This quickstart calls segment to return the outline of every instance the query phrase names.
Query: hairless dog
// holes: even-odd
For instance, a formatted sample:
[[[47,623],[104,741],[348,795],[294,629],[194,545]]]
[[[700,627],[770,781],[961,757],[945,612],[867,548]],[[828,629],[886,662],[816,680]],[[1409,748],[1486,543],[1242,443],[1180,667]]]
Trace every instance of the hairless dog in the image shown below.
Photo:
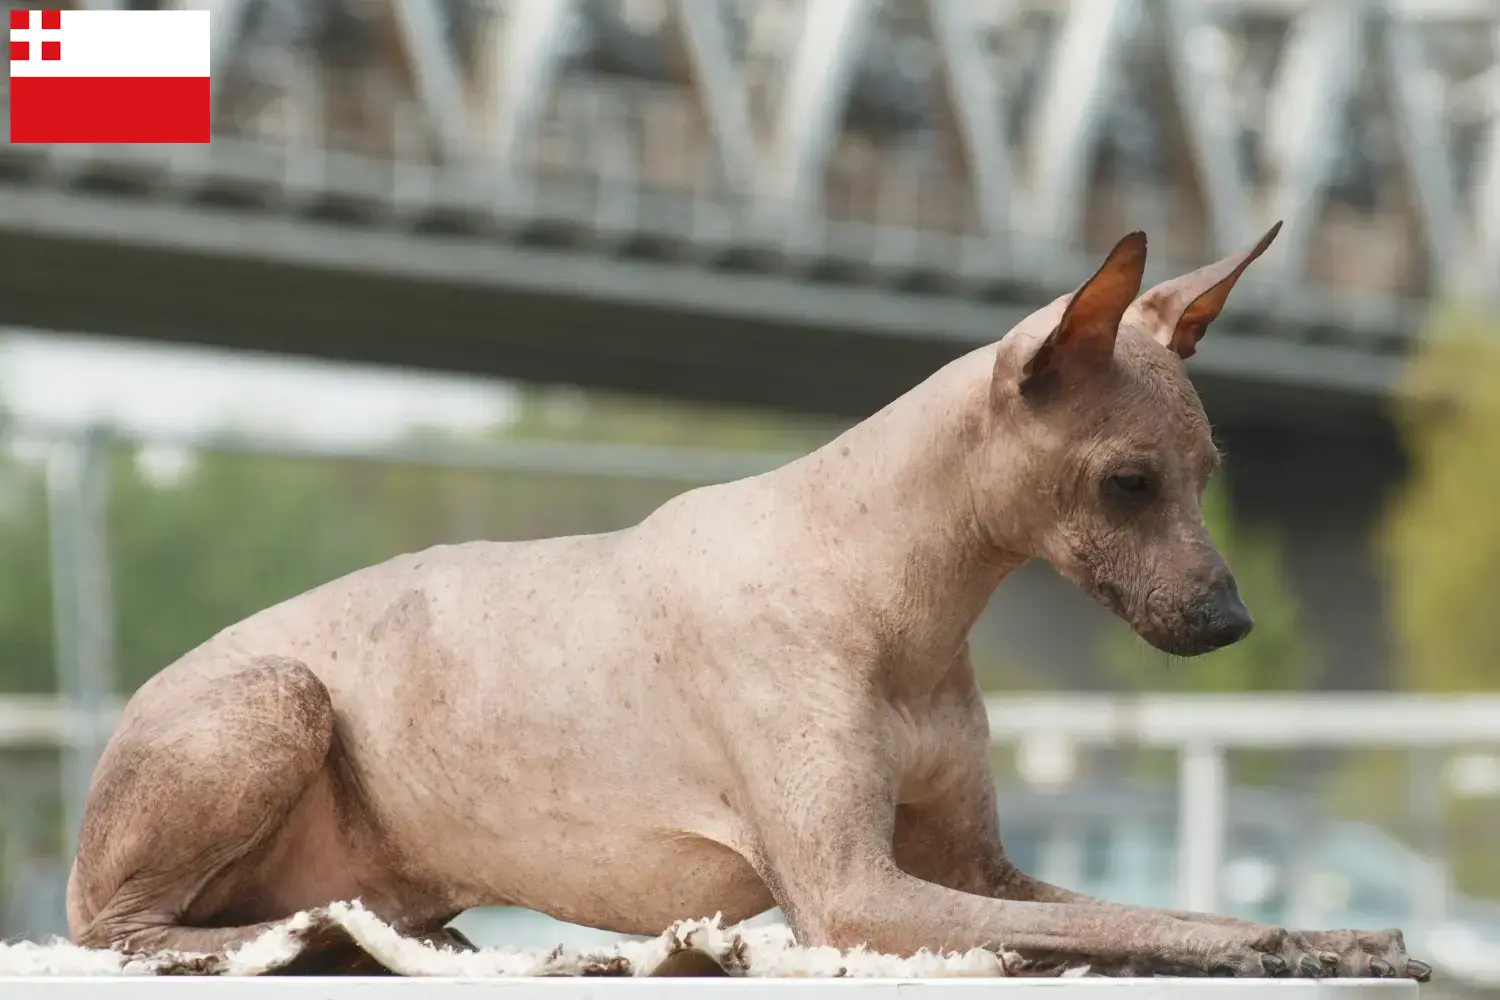
[[[819,450],[764,475],[686,492],[624,531],[511,543],[472,542],[407,554],[323,585],[229,627],[154,676],[132,697],[95,773],[68,888],[68,924],[77,943],[134,950],[226,951],[305,908],[355,897],[403,933],[453,942],[446,922],[474,905],[515,905],[616,932],[655,933],[677,919],[718,913],[737,921],[779,904],[800,942],[896,952],[1001,947],[1043,963],[1066,957],[1117,974],[1428,976],[1426,965],[1407,956],[1399,931],[1300,932],[1217,916],[1126,907],[1086,898],[1020,873],[1005,856],[987,757],[988,725],[966,638],[997,584],[1029,559],[1044,559],[1163,651],[1192,657],[1240,640],[1253,622],[1202,520],[1200,496],[1220,457],[1184,366],[1245,268],[1273,241],[1275,227],[1253,249],[1141,292],[1147,240],[1130,233],[1081,287],[1035,312],[997,342],[961,357]]]

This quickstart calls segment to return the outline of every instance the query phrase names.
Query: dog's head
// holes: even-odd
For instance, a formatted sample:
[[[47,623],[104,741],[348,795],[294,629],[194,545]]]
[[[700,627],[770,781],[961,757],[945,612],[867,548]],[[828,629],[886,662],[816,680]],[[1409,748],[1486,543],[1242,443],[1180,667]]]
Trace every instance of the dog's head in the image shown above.
[[[986,511],[986,519],[1025,541],[1029,554],[1046,559],[1065,577],[1100,601],[1156,648],[1178,655],[1199,655],[1236,642],[1249,633],[1254,621],[1203,521],[1201,497],[1219,458],[1204,410],[1183,366],[1246,267],[1268,247],[1279,229],[1279,222],[1252,249],[1140,293],[1146,255],[1145,234],[1134,233],[1120,240],[1100,269],[1080,289],[1032,315],[1005,338],[997,353],[990,403],[1017,447],[1004,457],[1012,484],[1025,483],[1019,509]]]

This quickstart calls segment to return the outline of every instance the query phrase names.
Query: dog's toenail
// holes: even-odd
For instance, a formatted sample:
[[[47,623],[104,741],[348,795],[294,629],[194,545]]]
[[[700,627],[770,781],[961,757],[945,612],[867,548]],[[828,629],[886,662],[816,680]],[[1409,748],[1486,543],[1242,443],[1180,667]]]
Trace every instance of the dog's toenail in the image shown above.
[[[1283,959],[1276,955],[1264,955],[1261,959],[1262,968],[1268,974],[1274,977],[1278,977],[1286,975],[1288,971],[1287,963]]]
[[[1376,977],[1385,978],[1394,975],[1394,968],[1387,962],[1379,958],[1371,960],[1370,969],[1372,975]]]
[[[1322,977],[1325,973],[1322,963],[1315,957],[1311,955],[1304,955],[1299,960],[1298,966],[1299,970],[1303,976],[1312,977]]]
[[[1406,967],[1406,975],[1421,982],[1426,982],[1430,979],[1432,972],[1432,968],[1428,963],[1414,959],[1408,959]]]

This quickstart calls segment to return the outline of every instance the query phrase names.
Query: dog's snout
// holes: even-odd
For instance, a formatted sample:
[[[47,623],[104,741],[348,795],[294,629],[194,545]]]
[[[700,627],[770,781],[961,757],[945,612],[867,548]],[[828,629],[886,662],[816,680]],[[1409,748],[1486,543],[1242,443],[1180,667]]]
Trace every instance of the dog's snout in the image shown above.
[[[1242,640],[1252,631],[1254,624],[1253,616],[1240,595],[1233,574],[1225,574],[1209,591],[1196,610],[1195,619],[1197,644],[1205,651],[1216,650]]]

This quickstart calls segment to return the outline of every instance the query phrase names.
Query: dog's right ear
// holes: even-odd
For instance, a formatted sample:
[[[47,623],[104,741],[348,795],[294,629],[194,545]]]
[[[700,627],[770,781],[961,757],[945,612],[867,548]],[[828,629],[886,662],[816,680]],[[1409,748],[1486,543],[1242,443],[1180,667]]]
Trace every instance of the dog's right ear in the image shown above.
[[[1021,368],[1020,390],[1024,396],[1034,394],[1068,374],[1081,374],[1106,368],[1112,356],[1121,319],[1140,291],[1146,260],[1147,242],[1145,233],[1137,231],[1127,235],[1116,244],[1098,271],[1071,296],[1057,325],[1034,349]]]
[[[1132,320],[1144,329],[1153,331],[1156,339],[1184,360],[1191,358],[1208,327],[1219,315],[1240,276],[1271,244],[1283,225],[1279,220],[1247,251],[1228,257],[1190,273],[1158,284],[1144,294],[1129,310]]]

